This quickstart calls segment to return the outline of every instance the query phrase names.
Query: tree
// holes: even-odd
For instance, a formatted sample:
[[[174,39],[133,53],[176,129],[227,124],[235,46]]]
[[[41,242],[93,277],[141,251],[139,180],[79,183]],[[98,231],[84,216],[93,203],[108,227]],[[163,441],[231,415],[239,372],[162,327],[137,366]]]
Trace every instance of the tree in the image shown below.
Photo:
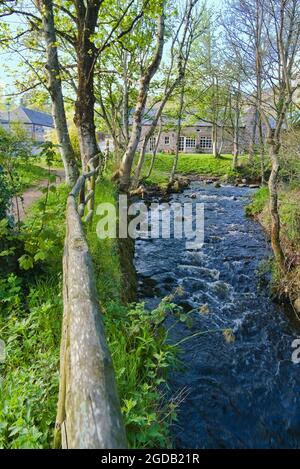
[[[76,160],[70,139],[65,111],[60,74],[60,66],[58,57],[56,32],[54,23],[53,4],[52,0],[36,0],[42,19],[43,31],[46,44],[47,64],[46,68],[48,77],[48,89],[51,97],[52,107],[52,113],[55,125],[62,160],[64,164],[66,183],[70,186],[74,185],[79,175]]]
[[[31,37],[36,42],[37,31],[43,33],[46,45],[46,58],[47,60],[46,71],[48,78],[48,82],[27,59],[25,61],[29,67],[34,76],[34,83],[27,84],[25,88],[27,94],[34,92],[36,97],[40,90],[36,87],[42,85],[50,95],[52,104],[52,113],[62,160],[64,164],[66,183],[71,186],[75,183],[79,174],[73,150],[70,141],[65,113],[60,74],[60,66],[58,57],[56,33],[54,25],[53,4],[52,0],[36,0],[35,4],[41,17],[29,12],[26,5],[24,7],[16,1],[12,3],[4,2],[2,7],[1,14],[6,16],[15,14],[22,15],[25,20],[24,26],[21,31],[14,37],[11,31],[7,28],[6,33],[5,45],[11,49],[16,49],[22,57],[22,53],[18,51],[18,42],[22,37],[25,47],[30,48]],[[21,86],[24,91],[24,79]],[[30,78],[32,81],[32,73]]]
[[[151,80],[155,74],[160,64],[162,56],[164,44],[165,26],[165,6],[163,1],[160,5],[160,11],[157,18],[156,47],[152,59],[141,75],[140,80],[138,94],[129,141],[121,162],[118,173],[119,183],[120,190],[125,191],[129,190],[131,173],[134,156],[140,139],[143,114],[144,112]]]
[[[135,186],[137,185],[140,177],[141,171],[144,161],[147,145],[154,133],[163,111],[168,101],[176,88],[184,78],[186,67],[188,61],[190,48],[192,44],[192,35],[195,34],[195,25],[192,23],[195,21],[192,15],[194,8],[198,2],[198,0],[187,0],[183,9],[181,17],[179,19],[178,25],[173,34],[170,50],[170,63],[168,69],[167,67],[165,84],[161,101],[157,107],[149,129],[142,142],[141,146],[139,159],[135,171]],[[174,79],[172,76],[173,68],[177,61],[177,75]],[[152,161],[155,157],[155,150]],[[156,142],[158,145],[159,137]],[[184,89],[182,85],[180,90]],[[157,150],[157,145],[154,146]]]
[[[235,62],[235,66],[244,77],[243,81],[245,86],[243,88],[244,100],[248,105],[247,113],[252,117],[247,121],[251,129],[249,135],[249,163],[252,164],[254,156],[258,151],[260,155],[261,167],[261,180],[264,185],[265,181],[265,150],[263,124],[259,110],[263,100],[262,94],[265,83],[263,73],[263,65],[267,56],[268,40],[267,31],[264,25],[268,22],[266,9],[263,6],[265,0],[232,0],[229,4],[223,25],[225,29],[225,38],[230,50],[233,54],[231,60]]]
[[[272,105],[265,103],[260,106],[260,113],[267,129],[267,141],[269,148],[269,155],[271,162],[271,172],[268,184],[270,196],[271,234],[271,241],[274,254],[278,265],[284,269],[284,256],[280,240],[280,219],[278,209],[278,179],[280,167],[279,162],[279,153],[281,145],[281,136],[286,120],[287,114],[295,93],[297,89],[300,85],[294,81],[299,75],[300,69],[299,67],[298,56],[300,52],[300,5],[298,0],[270,0],[264,4],[271,21],[264,27],[268,27],[268,35],[270,46],[269,60],[272,60],[272,66],[263,68],[266,79],[272,88]],[[274,127],[271,123],[271,118],[274,118]]]

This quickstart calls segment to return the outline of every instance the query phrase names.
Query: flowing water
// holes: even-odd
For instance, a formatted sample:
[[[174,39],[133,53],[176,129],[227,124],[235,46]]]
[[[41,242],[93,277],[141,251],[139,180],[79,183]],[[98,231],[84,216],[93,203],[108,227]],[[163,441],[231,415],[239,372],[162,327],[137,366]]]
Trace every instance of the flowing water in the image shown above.
[[[235,337],[234,343],[226,341],[222,332],[209,333],[195,337],[182,344],[180,357],[184,366],[170,375],[169,381],[173,394],[184,389],[187,394],[179,409],[177,423],[172,427],[176,448],[300,448],[300,365],[292,362],[292,341],[299,336],[299,330],[288,318],[282,306],[276,304],[269,299],[267,282],[259,282],[258,270],[262,261],[270,256],[270,249],[261,226],[244,215],[244,207],[248,202],[253,189],[226,186],[218,188],[194,182],[184,193],[172,196],[172,200],[178,202],[190,201],[191,194],[196,194],[196,201],[205,203],[205,244],[199,252],[186,250],[184,240],[174,239],[137,240],[135,261],[138,274],[140,298],[150,307],[156,306],[161,298],[173,292],[176,287],[182,286],[185,293],[176,300],[186,311],[206,305],[192,314],[193,321],[191,329],[180,323],[172,329],[171,340],[175,342],[199,331],[232,329]]]

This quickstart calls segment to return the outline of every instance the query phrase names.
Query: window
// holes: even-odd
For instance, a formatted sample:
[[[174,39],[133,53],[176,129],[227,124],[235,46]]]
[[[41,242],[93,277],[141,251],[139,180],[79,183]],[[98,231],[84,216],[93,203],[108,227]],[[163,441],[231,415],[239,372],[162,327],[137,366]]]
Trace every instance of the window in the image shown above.
[[[165,145],[169,145],[170,143],[170,137],[169,136],[165,136],[164,140],[165,144]]]
[[[207,137],[203,136],[201,137],[200,138],[200,148],[205,149],[211,149],[212,147],[212,141],[211,137]]]
[[[181,137],[180,135],[179,140],[179,151],[184,151],[185,147],[185,137]]]
[[[155,148],[156,141],[156,137],[152,136],[153,137],[150,137],[149,143],[149,147],[150,151],[153,151]]]
[[[196,146],[196,139],[191,137],[186,137],[186,148],[195,148]]]

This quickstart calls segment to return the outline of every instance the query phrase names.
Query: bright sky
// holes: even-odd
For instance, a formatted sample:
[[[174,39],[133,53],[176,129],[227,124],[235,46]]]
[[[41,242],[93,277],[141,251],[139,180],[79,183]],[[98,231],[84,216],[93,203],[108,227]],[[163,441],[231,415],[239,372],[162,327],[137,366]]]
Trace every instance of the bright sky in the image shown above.
[[[4,94],[7,95],[15,92],[14,82],[16,78],[20,81],[22,80],[22,66],[20,65],[21,59],[17,53],[13,53],[9,51],[0,50],[0,87],[4,89]],[[221,8],[224,4],[224,0],[207,0],[207,6],[213,6],[217,9]],[[11,19],[6,19],[6,21],[16,27],[21,24],[21,20],[15,17]],[[16,97],[16,102],[21,98]]]

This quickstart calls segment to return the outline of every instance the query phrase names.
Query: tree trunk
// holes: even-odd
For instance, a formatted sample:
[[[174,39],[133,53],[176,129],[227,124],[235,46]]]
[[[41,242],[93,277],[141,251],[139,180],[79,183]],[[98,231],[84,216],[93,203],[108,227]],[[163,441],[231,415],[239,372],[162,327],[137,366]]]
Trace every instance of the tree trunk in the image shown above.
[[[157,126],[159,119],[161,119],[161,115],[165,106],[167,102],[177,85],[182,79],[182,74],[179,74],[178,78],[176,79],[170,87],[165,93],[164,97],[157,110],[148,132],[144,137],[140,151],[140,154],[137,166],[135,172],[135,184],[138,184],[142,167],[144,162],[147,145],[151,136],[153,135]],[[160,126],[159,134],[161,134],[162,128],[162,123],[161,121]]]
[[[281,268],[285,267],[284,266],[284,255],[281,247],[280,238],[280,221],[278,209],[278,187],[279,164],[278,155],[280,147],[279,142],[275,142],[272,137],[269,141],[269,154],[272,165],[272,168],[268,184],[269,188],[270,200],[269,205],[270,209],[271,221],[271,241],[272,247],[276,261]]]
[[[140,139],[143,114],[145,108],[150,82],[157,70],[161,61],[164,43],[165,20],[163,12],[158,19],[157,39],[156,44],[156,50],[153,58],[150,64],[147,68],[145,74],[141,77],[140,82],[137,102],[133,118],[133,122],[132,129],[129,141],[119,169],[119,186],[121,191],[129,191],[131,171],[134,157]]]
[[[264,143],[263,130],[261,118],[259,117],[258,127],[259,131],[259,138],[260,156],[261,176],[261,184],[264,185],[266,184],[265,175],[265,147]]]
[[[125,145],[127,146],[129,141],[129,108],[128,104],[129,100],[128,77],[128,59],[127,55],[128,53],[125,49],[124,54],[124,61],[123,82],[123,89],[122,110],[122,118],[124,134],[125,141]]]
[[[236,98],[235,103],[234,129],[233,148],[233,167],[234,171],[237,168],[239,152],[239,144],[240,136],[239,134],[240,130],[239,125],[240,127],[240,81],[238,84],[238,90],[235,97]]]
[[[179,110],[177,127],[176,146],[176,152],[174,157],[173,164],[169,180],[169,184],[173,183],[177,167],[179,155],[179,150],[180,136],[182,125],[182,117],[184,102],[184,92],[185,90],[184,83],[182,83],[180,94]]]
[[[233,161],[232,166],[234,170],[237,168],[238,159],[239,153],[239,137],[237,132],[235,128],[234,131],[233,148]]]
[[[150,131],[145,135],[142,142],[140,150],[139,159],[135,170],[134,181],[133,186],[135,187],[138,185],[142,168],[144,162],[146,151],[147,145],[150,138]]]
[[[252,128],[251,138],[249,146],[249,153],[248,158],[250,164],[253,161],[255,153],[256,140],[257,126],[258,115],[258,111],[256,108],[254,115],[254,119],[253,123]]]
[[[217,158],[219,157],[217,145],[218,133],[218,128],[215,122],[214,124],[213,122],[212,127],[212,152],[214,157]]]
[[[80,149],[83,169],[86,170],[88,161],[99,152],[97,143],[94,119],[94,107],[95,103],[94,88],[94,68],[97,55],[97,50],[90,38],[95,31],[100,4],[100,2],[87,2],[87,7],[82,1],[76,1],[77,13],[78,18],[77,23],[77,39],[76,46],[78,79],[77,96],[75,104],[75,111],[74,122],[77,128]]]
[[[152,172],[154,165],[158,148],[159,142],[161,136],[162,130],[162,124],[161,122],[159,129],[156,142],[152,153],[151,161],[148,173],[147,174],[144,179],[148,179],[150,176]]]
[[[56,131],[58,143],[60,147],[60,151],[65,171],[65,177],[67,185],[73,186],[78,178],[79,174],[73,149],[70,140],[65,112],[60,75],[60,69],[56,43],[57,43],[54,21],[53,8],[53,4],[52,0],[37,0],[37,4],[42,16],[43,30],[46,46],[48,84],[52,105],[52,113]]]

